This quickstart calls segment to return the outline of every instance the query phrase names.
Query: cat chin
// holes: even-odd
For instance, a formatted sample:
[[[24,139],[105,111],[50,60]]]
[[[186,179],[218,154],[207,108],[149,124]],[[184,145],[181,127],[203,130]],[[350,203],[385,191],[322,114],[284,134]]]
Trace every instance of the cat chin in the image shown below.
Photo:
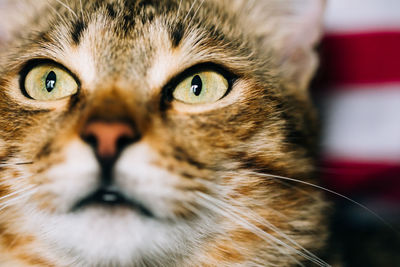
[[[89,207],[79,212],[59,216],[55,215],[42,216],[36,220],[37,227],[41,229],[39,235],[55,255],[59,255],[59,260],[63,261],[67,266],[130,266],[139,264],[146,258],[156,259],[186,250],[190,240],[198,239],[192,226],[165,222],[143,217],[131,211],[124,209],[110,211],[101,207]]]

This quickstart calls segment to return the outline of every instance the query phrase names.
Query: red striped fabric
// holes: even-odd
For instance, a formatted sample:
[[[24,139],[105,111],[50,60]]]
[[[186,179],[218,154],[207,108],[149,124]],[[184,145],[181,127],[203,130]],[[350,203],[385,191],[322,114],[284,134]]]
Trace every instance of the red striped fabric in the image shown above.
[[[400,117],[396,91],[400,91],[400,12],[396,15],[400,2],[390,2],[396,7],[391,7],[379,0],[357,1],[336,0],[329,2],[327,16],[327,32],[321,43],[321,71],[316,90],[316,94],[320,99],[321,103],[324,132],[323,143],[324,145],[322,167],[321,171],[327,188],[354,198],[360,197],[372,200],[387,200],[393,203],[400,203],[400,160],[394,152],[393,147],[397,147],[400,139],[400,127],[392,127],[400,123]],[[379,131],[373,129],[371,125],[380,126]],[[349,10],[358,10],[354,14]],[[385,136],[389,138],[384,140],[380,139]],[[370,97],[376,96],[376,101]],[[390,141],[395,143],[390,147]]]
[[[399,31],[383,32],[377,32],[337,34],[330,34],[325,37],[322,44],[322,54],[323,80],[334,85],[356,85],[400,82],[400,29]]]
[[[385,163],[363,162],[352,159],[326,159],[322,171],[325,178],[326,184],[330,189],[349,195],[355,196],[372,197],[378,197],[385,200],[396,201],[396,202],[400,201],[400,163]]]

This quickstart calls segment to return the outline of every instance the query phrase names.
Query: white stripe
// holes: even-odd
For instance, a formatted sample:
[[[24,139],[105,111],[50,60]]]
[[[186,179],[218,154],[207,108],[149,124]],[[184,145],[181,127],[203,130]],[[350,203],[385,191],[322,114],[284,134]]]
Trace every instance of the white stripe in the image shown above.
[[[336,158],[352,158],[358,160],[389,161],[400,162],[400,84],[394,85],[378,86],[375,88],[341,88],[344,90],[332,92],[324,98],[322,107],[323,111],[322,120],[324,125],[323,136],[323,142],[324,154]]]
[[[378,30],[400,30],[400,0],[329,0],[327,6],[325,20],[326,30],[329,32],[352,32]]]

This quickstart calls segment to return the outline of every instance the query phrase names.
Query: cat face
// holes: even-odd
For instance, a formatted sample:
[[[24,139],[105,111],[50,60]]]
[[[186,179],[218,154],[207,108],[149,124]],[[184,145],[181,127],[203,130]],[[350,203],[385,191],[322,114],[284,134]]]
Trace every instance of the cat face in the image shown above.
[[[2,52],[0,84],[0,180],[0,233],[0,259],[22,265],[75,266],[159,266],[221,266],[266,264],[291,265],[309,258],[316,259],[307,251],[322,248],[325,237],[323,209],[326,202],[312,189],[287,186],[276,175],[313,181],[314,125],[313,112],[305,90],[315,64],[312,46],[316,40],[318,25],[300,36],[301,28],[292,25],[308,25],[293,1],[268,1],[252,4],[241,1],[120,1],[42,1],[34,9],[28,1],[23,2],[23,9],[33,15],[23,22],[15,23]]]

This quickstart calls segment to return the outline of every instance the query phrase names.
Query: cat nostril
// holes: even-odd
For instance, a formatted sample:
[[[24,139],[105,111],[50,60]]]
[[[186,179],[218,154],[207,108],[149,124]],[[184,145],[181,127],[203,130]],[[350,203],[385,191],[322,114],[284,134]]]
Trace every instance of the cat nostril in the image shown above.
[[[97,145],[97,140],[95,136],[91,134],[89,135],[84,135],[83,134],[82,139],[91,146],[95,148],[96,148],[98,144]]]
[[[83,140],[94,148],[96,152],[97,156],[103,159],[108,158],[115,158],[125,147],[139,139],[139,136],[134,129],[133,125],[129,123],[125,122],[115,122],[97,121],[93,121],[88,123],[84,129],[82,135]]]
[[[141,136],[139,135],[137,135],[132,137],[130,136],[121,136],[117,141],[117,151],[121,151],[127,146],[135,142],[141,138]]]

